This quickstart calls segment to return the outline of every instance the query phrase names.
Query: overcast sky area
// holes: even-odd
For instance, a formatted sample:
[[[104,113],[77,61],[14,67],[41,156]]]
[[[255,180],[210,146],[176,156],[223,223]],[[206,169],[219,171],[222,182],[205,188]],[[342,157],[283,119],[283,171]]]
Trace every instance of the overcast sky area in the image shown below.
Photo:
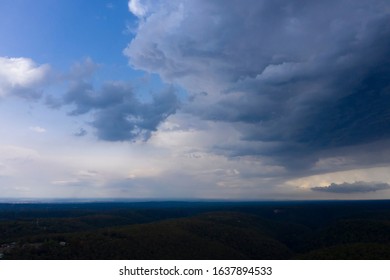
[[[326,199],[390,199],[390,2],[386,0],[272,0],[76,0],[0,0],[0,198],[75,198],[287,200]]]

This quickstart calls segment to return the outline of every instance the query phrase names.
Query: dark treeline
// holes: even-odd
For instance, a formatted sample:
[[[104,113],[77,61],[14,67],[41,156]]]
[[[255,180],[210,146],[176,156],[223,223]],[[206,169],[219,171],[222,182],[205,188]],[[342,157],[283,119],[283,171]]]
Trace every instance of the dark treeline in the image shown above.
[[[390,201],[317,201],[293,202],[131,202],[11,204],[0,204],[0,258],[5,259],[390,259]]]

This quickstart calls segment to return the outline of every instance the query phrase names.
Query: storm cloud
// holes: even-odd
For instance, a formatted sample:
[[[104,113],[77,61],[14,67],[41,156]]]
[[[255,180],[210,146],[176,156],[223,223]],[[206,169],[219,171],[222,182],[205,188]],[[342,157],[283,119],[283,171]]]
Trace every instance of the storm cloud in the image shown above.
[[[357,148],[347,155],[337,154],[341,148],[356,147],[389,140],[390,136],[390,27],[390,3],[382,0],[296,1],[281,0],[277,1],[239,0],[217,1],[195,0],[169,2],[141,0],[132,2],[143,8],[143,13],[135,13],[140,19],[139,27],[135,37],[124,51],[133,67],[158,74],[166,81],[180,84],[194,97],[182,110],[204,120],[229,123],[241,134],[241,140],[233,145],[216,144],[214,151],[224,153],[230,156],[256,155],[292,170],[312,168],[322,157],[339,155],[352,157],[360,152]],[[387,145],[375,145],[383,149],[388,149]]]
[[[353,193],[366,193],[373,192],[390,189],[390,185],[386,183],[370,182],[366,182],[358,181],[360,182],[349,183],[345,183],[337,184],[333,183],[328,186],[322,187],[314,187],[310,189],[313,191],[321,192],[334,193],[346,193],[344,194]]]

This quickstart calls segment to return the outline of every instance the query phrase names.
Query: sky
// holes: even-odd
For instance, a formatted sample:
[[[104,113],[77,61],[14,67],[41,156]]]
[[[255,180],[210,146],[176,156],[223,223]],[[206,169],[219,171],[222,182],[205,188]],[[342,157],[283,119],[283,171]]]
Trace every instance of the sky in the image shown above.
[[[390,199],[390,2],[386,0],[273,0],[76,0],[0,0],[0,198],[79,198],[279,200],[340,199]]]

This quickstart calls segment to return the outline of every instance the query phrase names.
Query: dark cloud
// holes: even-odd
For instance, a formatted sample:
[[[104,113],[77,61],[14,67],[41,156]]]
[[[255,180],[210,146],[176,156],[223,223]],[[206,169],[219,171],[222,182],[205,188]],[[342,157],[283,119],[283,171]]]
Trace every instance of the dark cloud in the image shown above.
[[[118,104],[122,103],[126,97],[135,98],[133,97],[132,88],[128,85],[124,84],[106,83],[100,91],[96,91],[90,83],[82,81],[78,81],[72,85],[64,97],[63,102],[65,104],[73,104],[76,108],[69,113],[72,115],[77,115],[84,114],[94,109],[103,109],[111,107]]]
[[[80,128],[77,132],[74,133],[74,136],[81,137],[82,137],[88,134],[88,133],[84,128]]]
[[[71,68],[68,74],[64,76],[65,79],[76,80],[87,80],[87,79],[92,77],[98,69],[99,69],[100,65],[96,63],[89,57],[87,57],[82,61],[74,63]]]
[[[150,138],[152,132],[157,130],[158,125],[177,110],[179,103],[177,98],[172,89],[155,96],[151,102],[146,103],[142,103],[137,100],[132,98],[122,103],[111,106],[105,109],[96,111],[95,118],[91,125],[96,128],[98,137],[103,140],[112,141],[118,141],[135,140],[139,139],[146,140]]]
[[[14,87],[13,89],[9,91],[11,95],[24,99],[28,101],[36,101],[40,100],[43,95],[43,90],[39,89],[30,88],[24,87]]]
[[[44,101],[45,105],[52,109],[59,109],[64,105],[73,103],[77,105],[76,109],[69,114],[74,115],[83,114],[89,111],[90,107],[98,105],[105,102],[104,97],[100,96],[94,92],[93,86],[90,82],[99,67],[91,58],[87,58],[82,61],[74,63],[70,68],[69,72],[58,75],[57,80],[59,82],[61,81],[70,84],[65,96],[54,96],[50,94],[47,94]],[[84,105],[82,103],[90,103]],[[110,98],[107,95],[106,98]]]
[[[320,192],[335,193],[346,193],[344,194],[353,193],[363,193],[374,192],[383,190],[390,189],[390,185],[386,183],[370,182],[366,182],[358,181],[360,182],[348,183],[344,183],[338,184],[332,183],[331,185],[323,187],[315,187],[311,188],[311,190]]]
[[[109,141],[125,141],[146,140],[150,138],[152,132],[157,130],[158,125],[177,110],[179,103],[173,88],[168,89],[159,94],[155,94],[151,101],[141,101],[134,93],[132,88],[129,84],[117,82],[111,82],[104,84],[100,90],[95,90],[92,85],[84,81],[80,81],[74,83],[65,95],[62,101],[62,105],[70,105],[76,108],[70,112],[70,115],[79,115],[92,112],[93,118],[90,124],[95,128],[99,139]]]
[[[61,79],[69,86],[63,95],[55,96],[48,94],[44,101],[46,106],[53,109],[57,109],[65,107],[72,108],[68,113],[71,116],[77,116],[86,114],[90,114],[92,119],[88,124],[95,128],[97,137],[102,140],[109,141],[133,141],[140,140],[147,141],[151,136],[152,132],[156,131],[159,125],[169,116],[175,113],[179,106],[179,101],[174,87],[167,88],[159,93],[151,94],[143,96],[137,95],[134,91],[131,83],[120,81],[109,81],[105,82],[97,89],[91,80],[95,72],[100,67],[89,58],[81,62],[74,64],[68,73],[61,76]],[[83,127],[77,132],[72,135],[79,137],[84,136],[88,133]]]
[[[61,99],[53,97],[52,95],[46,95],[44,102],[46,106],[47,106],[52,109],[58,109],[62,107],[63,103],[63,101]]]
[[[389,1],[375,0],[287,1],[240,1],[236,0],[218,1],[193,0],[185,1],[176,0],[162,6],[160,2],[143,1],[150,15],[146,15],[137,34],[125,51],[133,67],[160,74],[165,80],[179,83],[195,97],[182,109],[205,120],[231,123],[242,135],[241,141],[227,147],[221,142],[214,148],[218,151],[232,156],[256,155],[293,170],[310,168],[326,153],[336,153],[341,148],[365,145],[390,139],[390,7]],[[356,148],[349,157],[360,152]],[[376,145],[382,149],[387,147]]]

